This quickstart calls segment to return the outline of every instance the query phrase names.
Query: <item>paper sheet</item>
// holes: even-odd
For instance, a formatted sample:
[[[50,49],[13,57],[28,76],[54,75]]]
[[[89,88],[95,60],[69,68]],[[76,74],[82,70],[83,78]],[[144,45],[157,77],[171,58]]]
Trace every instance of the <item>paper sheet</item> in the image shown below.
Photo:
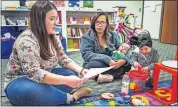
[[[115,67],[113,66],[109,67],[103,68],[91,68],[90,67],[89,72],[88,71],[86,75],[83,75],[85,76],[81,79],[84,79],[83,83],[92,77],[102,73],[111,69]]]

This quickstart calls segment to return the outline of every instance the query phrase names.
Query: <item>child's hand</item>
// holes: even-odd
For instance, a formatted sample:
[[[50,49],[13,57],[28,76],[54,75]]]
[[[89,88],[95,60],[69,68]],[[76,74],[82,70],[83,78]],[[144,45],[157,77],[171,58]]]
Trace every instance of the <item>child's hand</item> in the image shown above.
[[[109,63],[109,66],[115,66],[116,64],[116,62],[115,61],[111,59]]]
[[[139,65],[141,68],[141,66],[138,62],[134,62],[134,63],[133,67],[138,69]]]
[[[144,72],[148,72],[148,67],[143,67],[142,70]]]
[[[114,69],[118,69],[119,68],[126,63],[126,60],[124,59],[119,59],[116,63],[115,67],[114,68]]]

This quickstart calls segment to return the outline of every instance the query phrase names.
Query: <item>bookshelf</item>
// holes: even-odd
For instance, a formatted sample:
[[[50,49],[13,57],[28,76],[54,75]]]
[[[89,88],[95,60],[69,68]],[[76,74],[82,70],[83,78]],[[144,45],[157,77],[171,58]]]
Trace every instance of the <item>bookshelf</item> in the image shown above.
[[[67,52],[79,51],[80,49],[80,40],[83,35],[85,35],[86,32],[89,31],[91,24],[91,22],[93,18],[99,11],[91,10],[67,10],[67,8],[65,12],[64,15],[65,13],[65,18],[62,18],[66,20],[64,23],[65,28],[66,28],[65,32],[67,47]],[[110,25],[115,25],[115,12],[113,11],[103,11],[107,13],[109,17]]]
[[[92,18],[100,11],[92,10],[68,10],[67,8],[63,7],[62,8],[58,8],[59,24],[58,22],[57,27],[61,27],[60,33],[61,31],[62,35],[62,36],[66,38],[66,44],[67,52],[79,51],[80,47],[80,40],[83,35],[88,31],[91,25],[91,22]],[[7,20],[5,20],[5,23],[7,24],[2,23],[1,24],[2,27],[13,27],[11,26],[18,27],[28,27],[29,14],[30,10],[31,9],[23,9],[9,10],[1,9],[1,18],[3,15],[4,19],[5,19],[9,17],[13,18],[20,17],[25,17],[24,20],[26,20],[24,25],[12,24],[7,23]],[[103,11],[106,12],[108,14],[110,22],[110,25],[115,25],[115,21],[114,23],[115,17],[115,12],[113,11]],[[58,34],[59,34],[59,30],[55,33]],[[1,19],[2,21],[2,18]]]

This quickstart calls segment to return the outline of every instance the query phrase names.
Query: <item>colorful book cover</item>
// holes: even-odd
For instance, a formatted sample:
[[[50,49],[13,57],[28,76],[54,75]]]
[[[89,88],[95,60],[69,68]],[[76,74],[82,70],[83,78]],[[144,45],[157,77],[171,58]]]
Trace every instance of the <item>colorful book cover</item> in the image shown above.
[[[56,6],[57,7],[65,7],[65,3],[64,0],[53,0],[53,2]]]
[[[83,7],[86,7],[93,8],[93,0],[83,0]]]
[[[69,0],[68,2],[68,6],[71,7],[79,7],[80,5],[80,0]]]

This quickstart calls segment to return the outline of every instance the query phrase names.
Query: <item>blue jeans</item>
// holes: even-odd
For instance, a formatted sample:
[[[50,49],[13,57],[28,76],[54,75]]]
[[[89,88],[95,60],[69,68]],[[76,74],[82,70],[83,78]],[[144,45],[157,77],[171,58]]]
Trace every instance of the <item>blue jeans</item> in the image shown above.
[[[14,80],[9,84],[5,90],[5,92],[11,104],[12,103],[13,105],[22,106],[29,106],[33,105],[38,106],[44,105],[42,106],[55,106],[59,105],[66,104],[67,100],[67,97],[71,96],[67,93],[70,93],[72,90],[72,88],[66,85],[51,85],[38,83],[31,80],[26,77],[21,77]],[[56,73],[55,74],[67,76],[72,75],[76,75],[77,77],[77,73],[69,69],[63,68],[56,68],[52,70],[52,73]]]
[[[112,69],[101,74],[110,74],[115,78],[113,79],[117,79],[121,78],[122,75],[126,72],[130,71],[131,69],[131,65],[129,64],[125,65],[124,65],[117,69]],[[87,63],[84,63],[83,67],[87,69],[94,68],[99,68],[108,67],[110,66],[102,62],[98,61],[91,61]],[[97,80],[97,76],[95,79]]]

